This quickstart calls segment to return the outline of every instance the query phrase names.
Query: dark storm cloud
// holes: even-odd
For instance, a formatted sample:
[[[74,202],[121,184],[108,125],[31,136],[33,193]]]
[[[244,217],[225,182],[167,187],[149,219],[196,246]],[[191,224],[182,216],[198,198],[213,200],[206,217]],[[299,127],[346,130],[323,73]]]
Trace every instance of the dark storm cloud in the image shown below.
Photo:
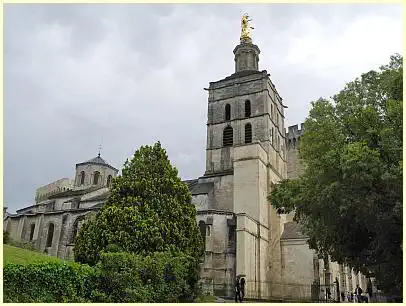
[[[115,5],[83,5],[61,4],[38,5],[6,4],[4,14],[4,77],[4,121],[5,203],[11,211],[32,204],[36,188],[63,177],[73,177],[75,164],[94,157],[101,142],[103,147],[102,156],[115,167],[120,168],[139,146],[160,140],[167,149],[170,159],[178,168],[182,178],[194,178],[204,174],[205,164],[207,94],[203,89],[211,81],[215,81],[233,73],[234,63],[232,51],[238,42],[240,17],[247,11],[254,20],[253,40],[261,48],[260,69],[267,69],[288,108],[286,113],[287,125],[303,122],[309,108],[309,102],[323,96],[329,97],[361,73],[385,63],[391,54],[401,51],[401,8],[395,5],[345,5],[341,4],[319,5],[282,4],[262,5],[163,5],[159,4]]]

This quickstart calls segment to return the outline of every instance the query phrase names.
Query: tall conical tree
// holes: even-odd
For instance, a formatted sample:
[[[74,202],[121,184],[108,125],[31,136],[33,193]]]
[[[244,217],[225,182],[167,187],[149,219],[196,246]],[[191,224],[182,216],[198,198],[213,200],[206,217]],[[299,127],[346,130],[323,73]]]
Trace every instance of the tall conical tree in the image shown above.
[[[97,216],[89,221],[83,226],[75,240],[74,252],[76,261],[93,265],[99,260],[100,252],[114,248],[127,252],[143,254],[168,250],[175,252],[181,252],[197,259],[202,255],[203,249],[202,240],[196,220],[196,210],[191,201],[191,195],[187,187],[178,176],[177,169],[171,165],[165,150],[158,141],[154,146],[144,146],[137,150],[131,160],[125,162],[122,174],[113,180],[111,194],[106,203]]]

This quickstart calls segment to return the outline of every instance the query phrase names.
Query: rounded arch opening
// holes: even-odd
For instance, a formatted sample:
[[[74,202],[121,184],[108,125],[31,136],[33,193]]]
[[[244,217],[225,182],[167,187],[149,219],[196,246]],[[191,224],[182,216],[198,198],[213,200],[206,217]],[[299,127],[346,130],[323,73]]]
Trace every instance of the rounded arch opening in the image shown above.
[[[30,232],[29,241],[32,241],[34,236],[35,227],[35,223],[32,223],[30,226]]]
[[[228,121],[231,119],[231,108],[230,104],[226,104],[225,109],[225,120]]]
[[[83,171],[81,171],[80,176],[80,185],[84,185],[85,181],[85,172]]]
[[[75,239],[80,229],[82,222],[86,219],[86,215],[82,215],[78,217],[77,217],[74,222],[72,228],[71,236],[69,240],[69,243],[72,244],[74,243],[74,239]]]
[[[251,116],[251,104],[250,100],[246,100],[245,103],[245,117],[247,118]]]
[[[95,171],[94,173],[93,180],[93,185],[97,185],[99,182],[100,177],[100,173],[99,171]]]
[[[112,175],[108,175],[107,180],[107,185],[106,183],[107,187],[111,187],[112,183]]]
[[[46,247],[51,247],[52,245],[54,231],[54,227],[55,227],[53,223],[49,223],[48,228],[48,233],[47,238]]]

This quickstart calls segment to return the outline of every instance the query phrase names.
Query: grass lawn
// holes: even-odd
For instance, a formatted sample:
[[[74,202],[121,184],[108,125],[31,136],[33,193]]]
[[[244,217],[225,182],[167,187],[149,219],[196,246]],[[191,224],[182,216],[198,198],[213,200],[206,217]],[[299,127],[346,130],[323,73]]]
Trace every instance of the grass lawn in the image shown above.
[[[215,300],[217,300],[215,296],[212,296],[207,295],[203,296],[199,296],[195,301],[197,303],[213,303],[217,301]]]
[[[3,264],[9,263],[20,264],[25,264],[45,262],[51,262],[55,261],[60,262],[64,262],[64,260],[59,259],[55,257],[50,256],[33,251],[4,244],[3,245]]]

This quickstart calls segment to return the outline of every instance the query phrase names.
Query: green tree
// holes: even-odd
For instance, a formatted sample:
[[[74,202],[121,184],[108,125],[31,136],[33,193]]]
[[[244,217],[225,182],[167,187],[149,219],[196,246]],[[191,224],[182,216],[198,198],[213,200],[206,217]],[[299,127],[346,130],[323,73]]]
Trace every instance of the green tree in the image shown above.
[[[203,252],[202,238],[200,234],[196,220],[196,207],[191,203],[192,198],[187,186],[180,179],[176,168],[172,166],[165,151],[159,142],[152,146],[144,146],[137,150],[131,160],[125,162],[122,174],[114,179],[110,195],[106,203],[100,211],[97,216],[85,223],[75,239],[74,253],[76,261],[93,265],[99,261],[101,252],[120,251],[139,254],[149,254],[155,252],[171,251],[175,254],[179,252],[198,260]]]
[[[402,202],[403,108],[403,57],[395,54],[388,65],[380,67],[379,71],[371,71],[347,84],[345,88],[329,100],[322,98],[312,104],[309,116],[305,122],[305,132],[300,145],[300,157],[306,166],[303,175],[296,180],[284,180],[274,187],[269,198],[273,206],[281,212],[295,212],[295,218],[309,237],[309,245],[322,256],[330,255],[334,261],[347,264],[365,273],[375,275],[381,288],[390,293],[402,295]]]

